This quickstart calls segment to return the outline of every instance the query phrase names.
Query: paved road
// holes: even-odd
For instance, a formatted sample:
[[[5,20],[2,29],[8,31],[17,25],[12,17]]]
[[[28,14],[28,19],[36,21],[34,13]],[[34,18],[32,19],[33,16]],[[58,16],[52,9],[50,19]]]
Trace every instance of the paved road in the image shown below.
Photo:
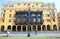
[[[39,33],[38,31],[36,35],[35,32],[30,32],[31,37],[35,37],[44,36],[49,36],[56,37],[60,37],[60,31],[40,31]],[[27,33],[29,32],[11,32],[10,36],[17,37],[27,37]],[[0,32],[0,36],[6,36],[6,33],[2,32]]]

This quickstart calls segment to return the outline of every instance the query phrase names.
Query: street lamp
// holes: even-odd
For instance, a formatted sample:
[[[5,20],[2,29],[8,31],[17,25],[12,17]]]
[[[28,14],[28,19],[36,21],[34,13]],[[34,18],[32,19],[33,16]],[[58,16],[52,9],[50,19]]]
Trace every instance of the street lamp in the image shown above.
[[[28,13],[28,25],[29,23],[28,28],[28,35],[26,36],[30,37],[30,8],[29,6]]]

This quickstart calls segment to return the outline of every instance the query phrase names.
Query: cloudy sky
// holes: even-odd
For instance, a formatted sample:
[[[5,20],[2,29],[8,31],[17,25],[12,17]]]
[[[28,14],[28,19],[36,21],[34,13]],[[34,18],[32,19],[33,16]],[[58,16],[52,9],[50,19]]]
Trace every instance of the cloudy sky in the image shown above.
[[[55,3],[56,5],[57,12],[59,12],[60,10],[60,0],[0,0],[0,11],[2,7],[2,3],[13,2],[38,2],[49,3]]]

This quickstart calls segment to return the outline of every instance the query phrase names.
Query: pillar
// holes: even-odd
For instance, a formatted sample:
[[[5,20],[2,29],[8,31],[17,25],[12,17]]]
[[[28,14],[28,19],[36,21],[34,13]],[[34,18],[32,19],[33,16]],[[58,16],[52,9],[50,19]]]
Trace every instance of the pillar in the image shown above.
[[[44,25],[41,25],[41,32],[42,30],[42,26]]]
[[[49,25],[51,26],[51,30],[53,31],[53,25]]]
[[[47,24],[46,26],[46,32],[47,30]]]
[[[26,31],[28,31],[27,28],[27,24],[26,27]]]
[[[33,25],[31,25],[31,31],[33,31]]]
[[[16,27],[16,33],[17,31],[17,25]]]
[[[37,28],[38,25],[36,25],[36,31],[38,31]]]
[[[7,26],[4,26],[4,31],[8,30],[7,29]]]
[[[21,27],[21,31],[23,31],[22,28],[22,24]]]
[[[11,27],[11,32],[12,30],[12,25]]]

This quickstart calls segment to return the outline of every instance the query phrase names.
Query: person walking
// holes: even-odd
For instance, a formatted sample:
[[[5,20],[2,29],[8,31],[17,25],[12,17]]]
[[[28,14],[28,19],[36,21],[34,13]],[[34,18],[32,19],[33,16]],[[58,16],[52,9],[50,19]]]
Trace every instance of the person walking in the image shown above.
[[[11,36],[10,35],[10,29],[7,29],[6,32],[7,37]]]
[[[35,35],[37,35],[37,30],[35,30]]]

